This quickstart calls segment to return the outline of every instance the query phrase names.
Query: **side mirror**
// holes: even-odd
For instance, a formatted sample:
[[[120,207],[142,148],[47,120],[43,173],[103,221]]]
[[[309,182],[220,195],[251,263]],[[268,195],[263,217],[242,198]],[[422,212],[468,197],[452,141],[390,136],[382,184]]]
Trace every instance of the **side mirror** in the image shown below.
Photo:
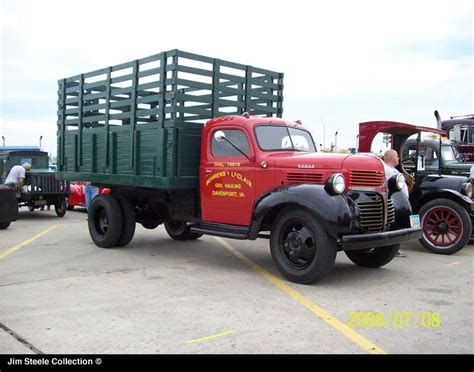
[[[224,132],[222,131],[218,131],[214,133],[214,139],[218,142],[222,142],[225,138],[226,137]]]

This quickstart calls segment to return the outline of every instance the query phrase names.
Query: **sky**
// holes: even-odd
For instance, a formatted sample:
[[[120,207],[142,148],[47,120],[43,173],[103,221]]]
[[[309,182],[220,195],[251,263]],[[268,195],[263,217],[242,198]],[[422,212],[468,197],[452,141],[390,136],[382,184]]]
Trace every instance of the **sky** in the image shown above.
[[[181,50],[263,68],[284,73],[284,118],[301,121],[313,134],[318,145],[323,142],[328,148],[338,132],[337,143],[339,149],[355,147],[359,123],[364,121],[389,120],[435,127],[434,109],[438,110],[443,118],[474,113],[473,94],[474,5],[472,1],[404,1],[319,1],[241,0],[237,2],[208,0],[192,1],[176,1],[143,0],[127,1],[83,0],[79,2],[48,0],[0,0],[1,45],[0,56],[0,135],[5,137],[6,145],[38,145],[41,135],[43,150],[56,154],[56,119],[57,81],[62,78],[174,49]]]

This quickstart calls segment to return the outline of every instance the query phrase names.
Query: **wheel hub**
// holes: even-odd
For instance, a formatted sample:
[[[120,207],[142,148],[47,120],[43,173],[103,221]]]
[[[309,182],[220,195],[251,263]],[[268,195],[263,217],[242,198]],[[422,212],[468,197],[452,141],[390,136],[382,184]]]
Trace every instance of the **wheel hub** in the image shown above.
[[[449,226],[444,222],[442,222],[437,225],[437,230],[440,234],[444,234],[448,232],[449,230]]]
[[[288,250],[290,256],[294,258],[299,258],[301,254],[303,247],[303,242],[301,238],[297,232],[291,232],[288,236],[285,242],[285,246]]]
[[[310,229],[302,223],[298,221],[292,221],[287,224],[281,237],[281,243],[283,247],[283,252],[287,259],[289,264],[293,265],[295,268],[302,269],[308,266],[312,260],[315,254],[314,237]]]
[[[101,214],[99,222],[100,230],[104,233],[106,233],[108,229],[108,218],[104,210]]]

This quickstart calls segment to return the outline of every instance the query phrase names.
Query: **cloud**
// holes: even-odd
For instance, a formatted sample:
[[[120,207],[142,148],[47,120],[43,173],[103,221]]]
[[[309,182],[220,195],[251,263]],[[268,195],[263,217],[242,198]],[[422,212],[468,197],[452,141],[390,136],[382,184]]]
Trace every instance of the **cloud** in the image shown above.
[[[56,118],[56,92],[58,79],[176,48],[196,53],[285,72],[284,111],[289,118],[301,118],[319,133],[321,129],[320,118],[340,133],[339,145],[349,147],[354,141],[358,121],[392,119],[401,121],[431,123],[435,107],[447,116],[472,112],[472,83],[473,7],[470,1],[400,1],[394,2],[366,1],[325,2],[289,1],[242,1],[232,6],[208,0],[171,2],[141,1],[123,1],[105,2],[85,0],[78,6],[62,1],[45,0],[41,1],[2,0],[0,131],[17,144],[29,144],[22,141],[36,141],[38,126],[54,138],[47,142],[55,145]],[[29,128],[20,133],[21,125]]]

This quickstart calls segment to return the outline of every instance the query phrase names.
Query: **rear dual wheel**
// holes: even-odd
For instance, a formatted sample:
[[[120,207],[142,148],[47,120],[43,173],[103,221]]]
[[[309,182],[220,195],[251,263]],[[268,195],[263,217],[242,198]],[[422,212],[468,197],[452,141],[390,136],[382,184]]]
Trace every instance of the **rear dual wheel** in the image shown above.
[[[133,205],[128,199],[120,197],[117,198],[111,195],[99,195],[93,199],[88,214],[88,225],[90,234],[92,239],[97,246],[104,248],[119,247],[127,245],[132,240],[135,230],[135,213]]]
[[[10,222],[6,222],[4,223],[0,223],[0,230],[5,229],[6,229],[10,226]]]

